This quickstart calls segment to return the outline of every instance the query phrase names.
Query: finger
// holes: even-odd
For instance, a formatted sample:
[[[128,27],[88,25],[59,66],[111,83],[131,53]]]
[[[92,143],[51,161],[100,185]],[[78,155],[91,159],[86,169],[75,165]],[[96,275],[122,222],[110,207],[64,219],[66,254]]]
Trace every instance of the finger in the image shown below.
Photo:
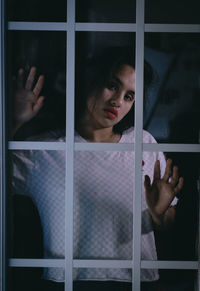
[[[149,176],[147,175],[145,175],[144,184],[145,189],[148,193],[150,191],[151,187],[151,181]]]
[[[30,90],[31,90],[31,89],[33,85],[36,73],[36,67],[32,67],[30,70],[27,80],[25,85],[25,89]]]
[[[179,176],[178,175],[178,168],[179,167],[175,166],[173,168],[173,173],[170,183],[173,187],[174,186],[177,184]]]
[[[170,159],[168,159],[166,163],[165,173],[164,174],[163,179],[165,182],[169,182],[168,181],[171,175],[171,170],[172,160]]]
[[[36,115],[42,107],[43,106],[43,102],[45,97],[44,96],[40,96],[37,100],[35,104],[34,102],[33,109],[32,107],[34,115]]]
[[[156,180],[160,179],[160,162],[161,161],[157,160],[154,165],[154,175],[153,179]]]
[[[36,97],[38,97],[43,87],[44,81],[44,76],[42,75],[40,76],[39,76],[38,80],[34,88],[33,92]]]
[[[174,190],[175,194],[179,193],[180,191],[183,187],[184,180],[182,176],[181,178],[180,176],[178,184],[175,188]]]
[[[22,89],[23,87],[24,75],[24,71],[21,67],[18,71],[17,80],[17,85],[18,89]]]

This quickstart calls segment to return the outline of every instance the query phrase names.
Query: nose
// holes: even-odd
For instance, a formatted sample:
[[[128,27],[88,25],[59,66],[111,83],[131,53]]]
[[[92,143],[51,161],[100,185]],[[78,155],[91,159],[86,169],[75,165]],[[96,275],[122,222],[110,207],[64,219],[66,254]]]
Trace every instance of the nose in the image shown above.
[[[110,104],[114,107],[120,107],[122,105],[123,101],[123,96],[122,92],[115,92],[110,100]]]

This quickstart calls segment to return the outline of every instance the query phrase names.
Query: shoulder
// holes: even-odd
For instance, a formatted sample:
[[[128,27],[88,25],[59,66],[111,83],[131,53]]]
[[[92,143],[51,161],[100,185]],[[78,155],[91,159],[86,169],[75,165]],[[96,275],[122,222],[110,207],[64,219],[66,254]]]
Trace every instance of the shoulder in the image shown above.
[[[122,135],[120,142],[125,143],[134,143],[134,127],[132,127],[128,129],[123,132]]]
[[[30,150],[12,150],[12,158],[13,164],[18,165],[26,165],[30,167],[32,167],[34,164],[36,154],[37,156],[40,152],[43,156],[46,150],[39,150],[41,151],[34,150],[28,149]],[[27,138],[26,141],[31,142],[60,142],[65,141],[64,130],[57,130],[53,131],[48,131],[44,133],[34,136]]]
[[[46,141],[44,142],[53,141],[65,141],[65,131],[63,130],[57,129],[59,130],[51,130],[41,134],[34,136],[32,136],[26,139],[26,141],[41,141],[39,142]]]
[[[134,127],[132,127],[124,131],[122,135],[121,142],[128,143],[134,143],[135,141],[135,134]],[[143,143],[157,143],[155,139],[150,133],[145,130],[143,130]]]
[[[155,139],[148,131],[144,130],[143,131],[143,142],[146,143],[157,143],[157,141]]]

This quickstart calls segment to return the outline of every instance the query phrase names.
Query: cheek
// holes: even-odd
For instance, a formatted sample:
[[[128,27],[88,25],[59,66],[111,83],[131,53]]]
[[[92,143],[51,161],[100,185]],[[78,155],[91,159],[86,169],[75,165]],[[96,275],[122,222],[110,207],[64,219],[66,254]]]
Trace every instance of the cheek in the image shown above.
[[[134,102],[131,104],[127,104],[126,111],[125,109],[126,113],[127,115],[128,113],[132,108],[134,104]]]
[[[88,109],[90,111],[92,111],[100,109],[104,106],[105,102],[107,102],[109,100],[110,96],[109,91],[105,89],[103,90],[101,90],[103,91],[99,93],[94,96],[90,97],[87,103]]]
[[[109,100],[112,96],[112,93],[109,89],[105,88],[102,90],[100,97],[99,95],[99,100],[101,100],[101,102],[105,102]]]
[[[95,108],[97,104],[97,98],[94,96],[92,96],[88,98],[87,103],[87,110],[90,112],[94,111]]]

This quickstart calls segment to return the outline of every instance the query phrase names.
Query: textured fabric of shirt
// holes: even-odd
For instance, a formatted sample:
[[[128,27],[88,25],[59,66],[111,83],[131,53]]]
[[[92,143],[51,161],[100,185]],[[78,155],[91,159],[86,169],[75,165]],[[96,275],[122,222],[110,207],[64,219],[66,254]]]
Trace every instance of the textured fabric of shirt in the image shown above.
[[[133,215],[134,175],[134,153],[130,151],[75,151],[74,160],[74,238],[74,259],[109,259],[132,260],[132,236],[133,228],[132,223]],[[29,195],[37,206],[40,216],[43,229],[44,243],[44,258],[64,258],[65,250],[65,208],[65,175],[65,151],[48,150],[13,151],[13,194]],[[157,260],[152,221],[146,205],[143,182],[145,174],[149,175],[152,181],[155,160],[160,159],[161,171],[162,176],[166,165],[164,155],[159,152],[144,152],[142,166],[142,226],[141,249],[141,260]],[[131,270],[125,269],[82,268],[74,271],[74,280],[108,280],[131,281],[132,277]],[[44,268],[44,279],[62,282],[65,276],[63,268],[53,268]],[[158,279],[158,270],[141,270],[141,281],[152,281]],[[125,131],[119,142],[124,143],[134,143],[134,128]],[[64,137],[49,133],[34,140],[38,141],[65,141]],[[143,143],[155,143],[154,138],[144,130],[143,137]],[[75,142],[86,142],[81,136],[75,133]]]

